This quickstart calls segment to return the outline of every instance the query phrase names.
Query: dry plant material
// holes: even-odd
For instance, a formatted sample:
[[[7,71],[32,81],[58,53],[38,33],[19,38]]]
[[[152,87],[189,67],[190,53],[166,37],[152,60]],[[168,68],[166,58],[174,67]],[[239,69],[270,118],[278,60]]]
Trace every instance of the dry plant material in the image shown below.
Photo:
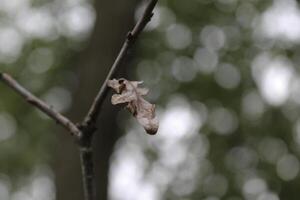
[[[123,78],[119,79],[108,80],[108,86],[114,89],[118,94],[114,94],[111,99],[112,105],[121,104],[127,104],[126,107],[133,115],[144,128],[147,133],[152,135],[156,134],[159,126],[157,117],[155,115],[155,106],[144,99],[143,96],[148,94],[149,90],[145,88],[141,88],[137,87],[143,82],[135,81],[129,81]]]

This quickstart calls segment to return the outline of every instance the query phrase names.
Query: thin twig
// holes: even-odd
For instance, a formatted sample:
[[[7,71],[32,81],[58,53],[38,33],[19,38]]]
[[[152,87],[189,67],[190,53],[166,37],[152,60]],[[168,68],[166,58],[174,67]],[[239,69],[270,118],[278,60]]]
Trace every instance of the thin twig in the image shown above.
[[[18,94],[23,97],[26,101],[36,107],[50,117],[59,124],[63,126],[65,128],[73,135],[80,139],[81,136],[81,131],[77,128],[75,124],[58,112],[41,100],[32,94],[22,86],[15,80],[10,76],[9,75],[4,73],[0,73],[0,80],[2,81],[11,88]]]
[[[84,120],[84,124],[87,125],[91,124],[95,124],[96,121],[101,109],[101,107],[108,93],[107,81],[110,80],[116,71],[122,64],[122,62],[125,58],[129,51],[131,47],[135,42],[140,34],[147,24],[151,19],[153,15],[153,10],[158,0],[150,0],[142,16],[139,20],[135,26],[132,31],[130,31],[127,35],[127,37],[121,49],[110,70],[107,76],[91,106]]]

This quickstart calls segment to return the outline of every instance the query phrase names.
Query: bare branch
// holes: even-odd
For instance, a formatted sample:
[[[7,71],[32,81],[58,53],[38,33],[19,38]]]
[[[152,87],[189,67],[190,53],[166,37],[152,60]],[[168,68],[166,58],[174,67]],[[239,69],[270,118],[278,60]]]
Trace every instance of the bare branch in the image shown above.
[[[135,42],[142,31],[150,20],[153,15],[153,10],[158,0],[149,0],[145,10],[142,16],[133,29],[133,30],[128,33],[125,41],[107,76],[99,91],[92,104],[87,114],[82,123],[79,127],[82,132],[81,143],[81,163],[83,171],[83,178],[85,198],[87,200],[94,200],[94,186],[93,181],[94,177],[93,174],[93,170],[92,151],[82,151],[85,149],[91,150],[91,142],[93,134],[95,131],[95,124],[101,109],[101,107],[108,93],[107,83],[114,75],[117,69],[121,66],[123,61],[128,53],[131,47]]]
[[[93,200],[95,197],[95,191],[94,178],[92,154],[92,150],[91,146],[93,133],[96,131],[95,123],[100,112],[102,104],[106,97],[108,92],[107,82],[113,77],[117,69],[120,68],[130,49],[137,39],[153,15],[153,10],[158,1],[159,0],[149,0],[149,1],[143,14],[135,26],[127,35],[126,39],[105,80],[101,87],[88,112],[82,123],[77,126],[67,118],[52,108],[44,102],[32,94],[11,77],[8,74],[0,73],[0,80],[10,87],[18,94],[23,97],[26,101],[39,109],[68,130],[71,134],[75,136],[78,142],[80,149],[81,164],[83,177],[84,190],[85,200]]]
[[[153,10],[158,0],[149,0],[149,1],[143,14],[135,26],[132,31],[130,31],[127,35],[127,37],[119,53],[107,76],[91,106],[89,111],[84,120],[84,125],[88,126],[95,123],[100,112],[101,108],[102,105],[107,95],[108,91],[107,83],[113,76],[116,71],[121,65],[131,47],[135,42],[142,31],[150,20],[153,15]]]
[[[36,107],[47,115],[53,119],[59,124],[66,128],[70,133],[78,138],[82,137],[81,136],[81,131],[77,128],[75,124],[58,112],[56,111],[44,102],[32,94],[22,86],[15,80],[9,75],[4,73],[0,73],[0,80],[10,87],[11,88],[18,94],[23,97],[26,101]]]

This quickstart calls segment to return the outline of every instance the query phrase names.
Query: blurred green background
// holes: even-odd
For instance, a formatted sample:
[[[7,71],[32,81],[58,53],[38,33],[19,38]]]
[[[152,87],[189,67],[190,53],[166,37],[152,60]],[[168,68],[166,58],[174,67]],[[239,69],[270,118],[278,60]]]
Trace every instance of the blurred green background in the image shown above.
[[[117,76],[135,80],[144,80],[144,86],[150,88],[149,101],[156,104],[161,128],[156,136],[148,136],[127,111],[112,106],[108,97],[98,123],[98,129],[93,143],[97,191],[97,199],[124,200],[298,200],[300,195],[299,161],[300,151],[300,78],[299,74],[300,52],[300,8],[296,0],[160,0],[152,20],[132,50]],[[9,73],[32,92],[69,117],[75,122],[81,121],[105,77],[127,34],[141,14],[145,5],[143,1],[131,0],[90,1],[82,0],[0,0],[0,71]],[[4,85],[0,83],[0,200],[82,200],[81,175],[77,147],[69,135],[44,114],[33,108]]]

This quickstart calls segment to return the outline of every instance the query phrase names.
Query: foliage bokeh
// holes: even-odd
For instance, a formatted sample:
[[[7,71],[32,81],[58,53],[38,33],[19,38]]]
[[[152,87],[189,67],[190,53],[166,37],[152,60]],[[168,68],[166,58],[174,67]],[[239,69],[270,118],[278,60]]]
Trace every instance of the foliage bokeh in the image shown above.
[[[111,162],[109,191],[110,199],[116,200],[193,199],[215,200],[222,199],[230,200],[251,199],[266,200],[289,199],[298,199],[300,182],[299,175],[300,166],[299,161],[300,130],[299,111],[300,100],[299,96],[300,82],[298,70],[299,61],[300,23],[299,4],[294,0],[192,0],[186,1],[160,0],[153,19],[139,40],[138,45],[131,53],[130,78],[143,80],[146,87],[150,88],[149,100],[156,103],[161,126],[157,136],[147,136],[127,112],[121,111],[117,120],[122,128],[124,136],[118,140]],[[60,111],[66,112],[72,104],[72,94],[77,88],[80,75],[74,69],[75,55],[87,45],[96,15],[91,3],[83,0],[73,1],[32,1],[4,0],[0,8],[0,53],[1,71],[9,72],[28,89],[48,102]],[[47,117],[29,106],[1,83],[0,88],[0,144],[0,199],[55,199],[55,186],[53,182],[55,175],[49,164],[52,160],[51,150],[55,149],[57,128]],[[140,4],[135,13],[137,19],[144,5]]]
[[[295,1],[266,1],[252,0],[246,1],[232,0],[196,1],[166,1],[161,1],[151,25],[140,41],[135,62],[137,68],[132,70],[132,75],[143,81],[151,90],[150,99],[158,104],[161,126],[157,136],[152,138],[146,137],[133,121],[130,126],[126,120],[127,133],[117,145],[111,173],[111,196],[115,199],[198,199],[213,200],[224,199],[228,200],[251,199],[267,200],[288,199],[298,199],[299,195],[299,99],[298,48],[300,33],[298,27],[300,20],[299,4]],[[128,192],[126,185],[132,185],[132,190]],[[120,195],[127,191],[128,196]]]

